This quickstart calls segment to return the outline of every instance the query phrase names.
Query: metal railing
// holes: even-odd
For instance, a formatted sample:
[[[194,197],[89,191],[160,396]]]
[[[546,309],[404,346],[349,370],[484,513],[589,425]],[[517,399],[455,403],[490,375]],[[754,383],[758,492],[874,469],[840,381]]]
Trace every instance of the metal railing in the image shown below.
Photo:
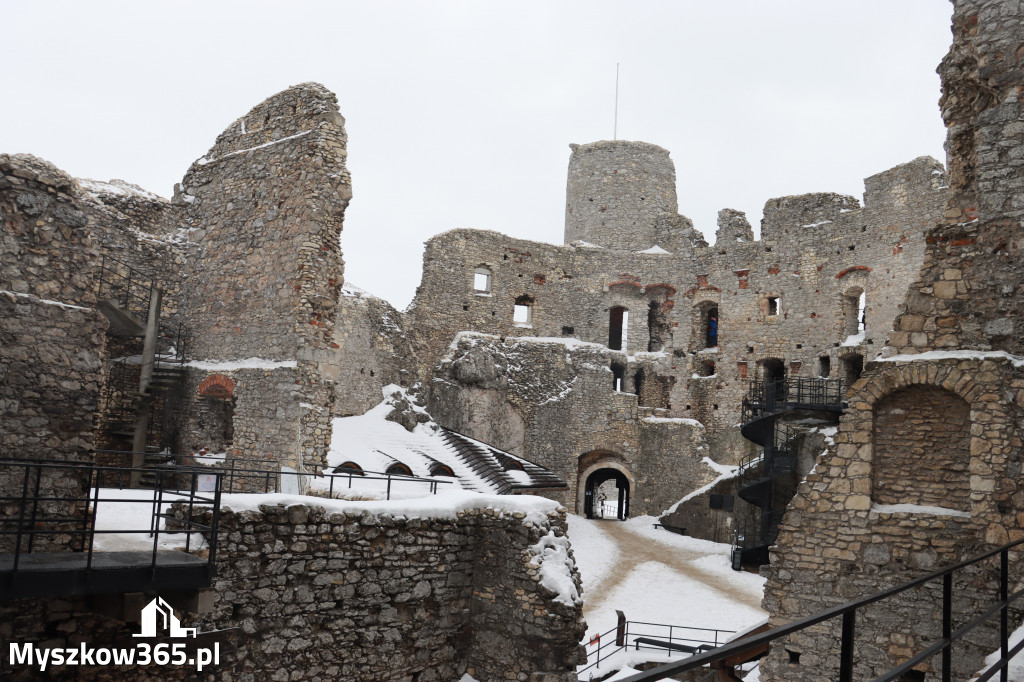
[[[980,626],[994,618],[999,618],[999,659],[987,667],[974,682],[985,682],[999,675],[1000,682],[1008,682],[1008,662],[1024,648],[1024,640],[1009,648],[1009,607],[1024,596],[1024,588],[1009,594],[1009,551],[1024,544],[1024,540],[1019,540],[978,556],[902,584],[818,613],[757,635],[742,638],[711,651],[694,655],[684,661],[671,663],[625,678],[622,682],[651,682],[665,679],[672,675],[696,669],[833,619],[841,619],[840,658],[837,682],[853,682],[857,612],[865,607],[915,588],[920,588],[941,580],[941,637],[890,670],[875,678],[873,682],[892,682],[936,655],[941,656],[941,681],[948,682],[952,680],[953,645]],[[953,577],[957,572],[997,556],[999,557],[999,576],[994,595],[995,601],[988,607],[980,606],[980,613],[958,614],[959,627],[954,628],[953,607]],[[818,675],[827,676],[829,671],[818,670]]]
[[[646,642],[637,642],[638,639],[650,639],[695,649],[705,649],[719,647],[734,631],[624,620],[619,611],[620,621],[616,627],[606,632],[593,636],[587,646],[587,665],[577,670],[577,674],[582,682],[584,673],[589,671],[593,677],[603,662],[607,662],[610,657],[630,647],[655,649],[669,656],[691,655],[690,653],[669,647],[662,647]],[[601,671],[602,676],[609,671]]]
[[[146,543],[151,566],[156,567],[161,536],[185,533],[184,550],[193,551],[193,532],[205,535],[208,565],[213,566],[216,555],[216,541],[221,491],[219,474],[215,474],[212,491],[199,490],[199,471],[177,471],[172,486],[164,473],[158,472],[153,489],[135,489],[130,498],[105,496],[103,491],[110,488],[127,489],[133,472],[131,468],[47,461],[4,460],[0,461],[0,549],[11,561],[10,572],[17,573],[24,556],[41,552],[65,552],[68,548],[85,555],[84,570],[92,569],[94,555],[102,550],[97,548],[97,536],[147,534],[153,541]],[[97,516],[101,509],[114,504],[149,505],[148,528],[131,528],[126,526],[128,515],[119,514],[113,528],[97,528]],[[196,521],[212,506],[212,515],[209,524]],[[169,508],[179,504],[178,513],[171,515]],[[172,520],[174,528],[168,529],[162,522]]]
[[[331,496],[343,490],[352,490],[354,482],[381,481],[384,498],[389,501],[398,488],[411,484],[426,486],[430,494],[437,494],[441,485],[453,485],[455,481],[436,478],[368,471],[328,472],[324,471],[294,472],[252,467],[253,460],[229,458],[210,464],[196,461],[196,456],[165,453],[146,453],[151,457],[164,457],[167,461],[166,465],[147,468],[146,472],[160,472],[171,477],[178,471],[219,474],[224,492],[279,493],[284,491],[283,481],[294,480],[294,486],[287,486],[292,490],[304,490],[303,482],[319,479],[327,485],[310,486],[312,490],[319,491]],[[119,457],[123,463],[130,463],[137,453],[128,451],[96,450],[96,453],[110,458]]]
[[[771,380],[751,380],[742,404],[742,422],[746,422],[763,414],[792,409],[797,405],[816,406],[841,406],[844,396],[844,383],[842,379],[832,379],[801,377]]]
[[[97,292],[101,298],[106,298],[116,303],[124,312],[135,315],[144,325],[148,317],[153,280],[151,276],[109,255],[103,255],[101,262]]]

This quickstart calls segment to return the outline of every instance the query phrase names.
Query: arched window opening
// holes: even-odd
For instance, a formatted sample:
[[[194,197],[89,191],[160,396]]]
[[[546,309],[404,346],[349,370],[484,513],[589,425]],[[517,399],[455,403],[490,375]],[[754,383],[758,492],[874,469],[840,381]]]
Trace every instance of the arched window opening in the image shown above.
[[[714,348],[718,346],[718,338],[719,326],[717,305],[706,308],[703,318],[705,348]]]
[[[610,309],[609,316],[609,333],[608,348],[611,350],[627,350],[628,322],[628,309],[622,306],[616,306]]]
[[[455,477],[453,470],[448,466],[438,463],[434,463],[430,469],[430,476],[449,477]]]
[[[399,475],[412,476],[412,471],[408,466],[400,462],[395,462],[386,469],[385,473],[392,475]]]
[[[513,323],[520,326],[532,326],[532,313],[534,302],[533,298],[528,295],[521,295],[515,299],[513,315]]]
[[[844,324],[844,330],[847,337],[856,335],[864,332],[866,328],[866,294],[863,289],[858,287],[850,290],[843,296],[842,305],[842,309]]]
[[[611,368],[613,375],[613,390],[616,392],[622,392],[625,375],[625,366],[617,363],[612,363]]]
[[[346,461],[333,470],[334,473],[343,474],[347,474],[364,475],[362,467],[356,463],[351,461]]]
[[[490,269],[481,265],[474,270],[474,293],[479,294],[491,294],[492,273]]]

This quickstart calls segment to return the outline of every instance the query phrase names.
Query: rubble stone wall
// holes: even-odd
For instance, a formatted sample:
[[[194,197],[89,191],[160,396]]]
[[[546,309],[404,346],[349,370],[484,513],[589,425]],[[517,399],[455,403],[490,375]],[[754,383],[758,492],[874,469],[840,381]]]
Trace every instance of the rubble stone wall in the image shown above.
[[[921,158],[867,178],[863,207],[855,199],[829,193],[789,197],[768,201],[761,241],[751,241],[752,229],[739,211],[722,211],[719,242],[711,247],[686,239],[671,253],[644,253],[595,243],[560,246],[515,239],[489,231],[453,230],[428,241],[422,281],[408,316],[421,380],[427,381],[459,331],[471,330],[504,338],[531,337],[575,339],[604,346],[615,345],[612,309],[622,307],[629,311],[624,350],[614,362],[621,367],[626,392],[639,391],[638,406],[667,409],[665,416],[696,419],[706,427],[710,448],[718,462],[735,463],[750,450],[735,433],[748,380],[762,376],[767,361],[780,361],[789,375],[843,377],[883,344],[907,287],[922,265],[925,229],[940,217],[945,208],[947,190],[942,165],[930,158]],[[717,346],[708,348],[707,317],[717,311],[719,330]],[[857,337],[859,295],[866,294],[866,333]],[[530,321],[517,323],[512,317],[517,301],[530,304]],[[609,378],[604,398],[607,412],[619,401]],[[475,275],[481,268],[490,273],[489,286],[478,291]],[[601,188],[601,177],[594,173],[589,180]],[[591,203],[576,196],[569,203]],[[771,298],[778,300],[773,314]]]
[[[184,625],[205,630],[239,628],[232,637],[239,651],[223,656],[221,665],[196,677],[209,680],[332,679],[373,682],[378,680],[448,682],[468,673],[483,682],[530,679],[531,672],[551,672],[567,682],[582,652],[579,642],[583,635],[582,602],[562,603],[540,581],[540,553],[565,531],[564,511],[540,523],[528,522],[522,512],[466,511],[450,518],[420,519],[365,512],[327,513],[321,506],[263,506],[259,511],[223,512],[220,519],[222,537],[218,550],[217,598],[212,613],[186,616]],[[139,626],[88,613],[84,600],[73,598],[0,603],[0,632],[8,641],[35,642],[48,646],[102,645],[130,639]],[[127,669],[58,667],[49,671],[52,679],[122,679]],[[194,679],[188,668],[152,667],[130,671],[137,679]],[[26,670],[11,667],[5,655],[2,671],[13,678]],[[580,579],[571,563],[563,566],[579,591]]]
[[[183,181],[180,198],[186,205],[186,218],[195,245],[189,252],[188,319],[194,336],[193,353],[197,359],[234,359],[254,357],[276,360],[295,358],[300,347],[327,348],[331,340],[343,270],[339,241],[344,211],[351,196],[351,182],[345,166],[347,140],[335,96],[318,84],[304,84],[267,99],[224,131],[210,151],[190,168]]]
[[[581,515],[584,510],[583,490],[588,476],[601,468],[617,468],[631,480],[631,514],[659,514],[673,504],[684,492],[714,480],[714,472],[700,461],[708,454],[704,428],[694,420],[665,418],[666,410],[641,407],[635,394],[614,389],[612,365],[626,364],[624,355],[597,344],[583,344],[570,340],[534,341],[467,333],[458,336],[452,350],[441,362],[431,387],[429,410],[436,420],[452,429],[517,454],[552,471],[569,484],[568,490],[552,492],[550,496]]]
[[[363,292],[345,290],[339,302],[339,319],[344,321],[336,325],[334,332],[335,353],[321,362],[320,371],[324,378],[335,381],[336,397],[334,411],[335,416],[360,415],[381,402],[383,387],[393,384],[408,388],[415,382],[415,360],[410,341],[404,329],[404,316],[387,302]]]

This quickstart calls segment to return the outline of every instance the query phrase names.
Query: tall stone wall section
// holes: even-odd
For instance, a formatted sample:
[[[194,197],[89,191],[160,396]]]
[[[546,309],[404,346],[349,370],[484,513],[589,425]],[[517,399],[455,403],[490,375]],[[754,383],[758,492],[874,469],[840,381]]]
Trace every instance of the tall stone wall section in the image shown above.
[[[199,675],[186,668],[154,667],[133,669],[60,667],[50,670],[51,679],[122,679],[127,673],[138,679],[291,680],[333,679],[368,682],[409,680],[448,682],[468,673],[482,681],[529,680],[534,672],[553,673],[548,679],[569,681],[581,654],[579,642],[583,635],[582,601],[563,602],[539,581],[543,561],[567,561],[544,555],[544,546],[557,545],[565,530],[564,510],[539,522],[527,520],[523,512],[469,510],[444,518],[411,518],[360,511],[327,513],[321,506],[261,506],[260,511],[222,512],[215,605],[211,614],[185,617],[185,625],[203,630],[238,628],[233,637],[238,652],[222,656],[222,664]],[[139,627],[90,613],[81,599],[14,601],[0,604],[0,631],[9,640],[32,641],[51,646],[73,646],[85,640],[91,647],[130,640]],[[578,593],[581,580],[570,562],[560,568],[570,573]],[[26,671],[11,668],[5,655],[5,676]]]
[[[772,554],[764,604],[774,623],[782,623],[979,554],[1000,544],[1024,538],[1024,490],[1020,482],[1024,380],[1017,327],[1020,288],[1024,280],[1020,267],[1022,186],[1018,171],[1024,140],[1018,98],[1024,76],[1019,65],[1019,37],[1024,29],[1024,15],[1018,2],[955,0],[952,46],[941,67],[951,190],[945,210],[926,235],[922,267],[899,310],[886,347],[854,385],[835,440],[793,499]],[[939,639],[938,594],[925,590],[890,599],[859,617],[855,676],[875,676]],[[829,680],[837,665],[838,625],[788,638],[761,663],[762,680]],[[954,587],[954,615],[961,623],[994,601],[996,592],[995,566],[965,572]],[[977,630],[954,655],[953,679],[967,679],[998,644],[993,625]],[[939,679],[940,662],[934,659],[916,667],[925,679]],[[1019,569],[1013,559],[1011,580],[1019,580]],[[796,665],[785,650],[801,653]]]
[[[285,466],[314,468],[322,464],[329,441],[333,385],[319,369],[324,362],[339,363],[337,349],[332,344],[344,271],[339,243],[345,209],[351,196],[351,181],[345,166],[347,140],[335,96],[317,83],[296,86],[267,99],[223,132],[212,149],[189,169],[175,198],[183,202],[191,246],[188,253],[189,275],[185,287],[184,317],[191,333],[189,357],[197,361],[229,363],[253,359],[266,363],[294,363],[297,370],[275,380],[247,385],[250,375],[237,376],[236,394],[258,395],[259,409],[242,411],[236,404],[235,418],[249,421],[236,427],[233,448],[256,460],[274,460]],[[268,416],[286,422],[299,433],[280,439],[265,432]]]
[[[328,359],[321,363],[320,370],[324,377],[335,382],[335,399],[333,414],[339,417],[362,414],[381,402],[383,387],[393,384],[409,388],[416,382],[415,359],[410,340],[404,328],[405,316],[385,301],[361,291],[345,288],[339,303],[339,318],[345,322],[334,327],[334,343],[337,347],[337,352],[333,359]]]
[[[783,198],[767,203],[761,241],[749,241],[750,226],[738,211],[722,212],[719,241],[713,247],[687,247],[673,253],[643,253],[596,244],[559,246],[515,239],[488,231],[456,230],[438,235],[426,244],[423,279],[407,316],[421,379],[426,384],[459,331],[470,330],[508,339],[532,337],[574,339],[607,347],[613,344],[612,310],[618,306],[629,311],[624,351],[609,352],[600,362],[623,375],[622,389],[636,394],[637,407],[660,411],[657,416],[698,420],[705,428],[710,452],[719,462],[735,464],[751,449],[735,428],[749,380],[765,375],[766,362],[778,361],[790,376],[844,378],[883,345],[908,284],[922,264],[925,229],[942,215],[946,201],[945,175],[939,162],[923,157],[866,179],[865,203],[830,193]],[[621,400],[611,378],[594,384],[607,413],[616,410]],[[533,429],[543,441],[551,438],[547,419],[530,417],[517,405],[526,432]],[[706,319],[716,309],[719,331],[717,347],[707,347]],[[859,293],[866,295],[866,332],[857,336]],[[513,320],[516,301],[530,304],[529,322]],[[477,290],[476,274],[481,268],[490,273],[488,290]],[[530,458],[538,456],[505,441],[494,444]],[[447,427],[462,429],[465,421],[438,416]],[[571,459],[585,453],[582,445],[559,455]],[[625,440],[639,451],[636,429]],[[777,299],[778,309],[771,314],[769,298]],[[568,428],[582,432],[589,427],[582,423]],[[680,489],[673,503],[693,488]],[[475,436],[489,442],[486,431]]]
[[[716,474],[701,461],[708,453],[703,426],[692,420],[666,418],[666,411],[640,407],[635,393],[614,391],[611,363],[618,354],[600,345],[558,340],[535,341],[462,333],[440,364],[431,386],[429,409],[436,420],[455,430],[519,455],[556,473],[569,484],[568,489],[548,495],[583,515],[583,486],[589,473],[602,468],[618,469],[630,481],[632,514],[657,514],[679,499],[679,490],[710,482]]]

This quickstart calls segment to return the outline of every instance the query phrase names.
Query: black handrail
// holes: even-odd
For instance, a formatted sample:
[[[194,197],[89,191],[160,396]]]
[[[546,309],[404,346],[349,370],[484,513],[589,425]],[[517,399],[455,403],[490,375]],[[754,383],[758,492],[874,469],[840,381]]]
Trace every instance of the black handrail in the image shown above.
[[[328,483],[327,494],[332,497],[339,481],[337,490],[341,490],[340,481],[347,480],[346,489],[351,489],[354,481],[370,481],[377,480],[386,482],[385,499],[390,500],[394,483],[408,482],[425,484],[431,494],[437,494],[441,485],[453,485],[454,481],[437,478],[369,471],[339,471],[330,472],[315,470],[311,472],[291,472],[274,469],[250,467],[252,460],[229,458],[215,464],[196,463],[196,456],[165,453],[147,453],[155,456],[166,457],[169,461],[166,466],[149,468],[144,471],[160,471],[172,473],[182,467],[200,472],[215,472],[223,477],[224,492],[251,492],[274,493],[281,492],[281,477],[288,476],[325,479]],[[128,464],[137,453],[128,451],[95,450],[97,454],[118,456]]]
[[[198,476],[209,472],[184,469],[172,472],[157,472],[153,490],[138,490],[138,497],[131,499],[102,496],[102,488],[128,488],[134,470],[130,468],[50,461],[0,459],[0,469],[7,484],[0,491],[0,552],[12,555],[12,572],[18,572],[22,556],[39,552],[39,545],[46,536],[72,537],[71,544],[62,541],[61,552],[67,547],[86,554],[86,569],[91,569],[97,534],[147,534],[152,537],[151,566],[156,567],[160,533],[185,533],[185,552],[191,551],[192,532],[205,534],[210,551],[207,562],[212,568],[217,538],[218,511],[221,493],[221,475],[214,472],[213,490],[200,492],[197,488]],[[149,528],[141,529],[124,528],[96,529],[96,518],[100,505],[105,503],[151,504]],[[44,478],[58,478],[76,482],[73,488],[45,489],[42,485]],[[201,524],[194,513],[196,505],[214,508],[213,521]],[[177,504],[187,505],[187,513],[173,516],[168,509]],[[173,519],[175,529],[160,528],[161,520]],[[191,481],[185,490],[178,489],[183,478]],[[13,546],[6,538],[14,537]]]
[[[890,682],[941,651],[942,659],[942,680],[946,682],[951,679],[952,646],[975,628],[997,614],[1000,618],[1000,659],[992,664],[978,677],[976,682],[985,682],[997,675],[1005,682],[1009,661],[1024,648],[1024,639],[1012,648],[1008,646],[1009,631],[1008,612],[1010,606],[1024,595],[1024,589],[1009,595],[1009,550],[1024,544],[1024,540],[1018,540],[975,557],[896,586],[798,620],[757,635],[740,639],[711,651],[695,655],[681,662],[671,663],[626,678],[621,682],[651,682],[707,665],[837,617],[842,618],[839,682],[853,682],[854,642],[857,611],[869,605],[938,579],[942,579],[942,637],[936,642],[882,675],[875,678],[873,682]],[[977,564],[996,555],[1000,557],[998,601],[956,630],[952,630],[952,577],[957,571]]]
[[[97,292],[101,298],[107,298],[119,304],[122,310],[128,313],[134,313],[144,325],[148,317],[151,294],[154,284],[151,276],[122,261],[104,253],[101,260]]]
[[[716,647],[725,642],[735,631],[718,629],[637,621],[626,621],[607,632],[595,635],[587,646],[596,648],[587,650],[587,664],[576,672],[578,676],[585,672],[594,668],[600,668],[602,662],[607,661],[609,657],[625,649],[642,645],[635,642],[639,638],[657,638],[671,643],[684,644],[694,647]],[[684,636],[691,633],[713,633],[713,636]],[[646,628],[661,628],[660,632],[643,631]],[[665,650],[670,657],[674,653],[670,647]]]

